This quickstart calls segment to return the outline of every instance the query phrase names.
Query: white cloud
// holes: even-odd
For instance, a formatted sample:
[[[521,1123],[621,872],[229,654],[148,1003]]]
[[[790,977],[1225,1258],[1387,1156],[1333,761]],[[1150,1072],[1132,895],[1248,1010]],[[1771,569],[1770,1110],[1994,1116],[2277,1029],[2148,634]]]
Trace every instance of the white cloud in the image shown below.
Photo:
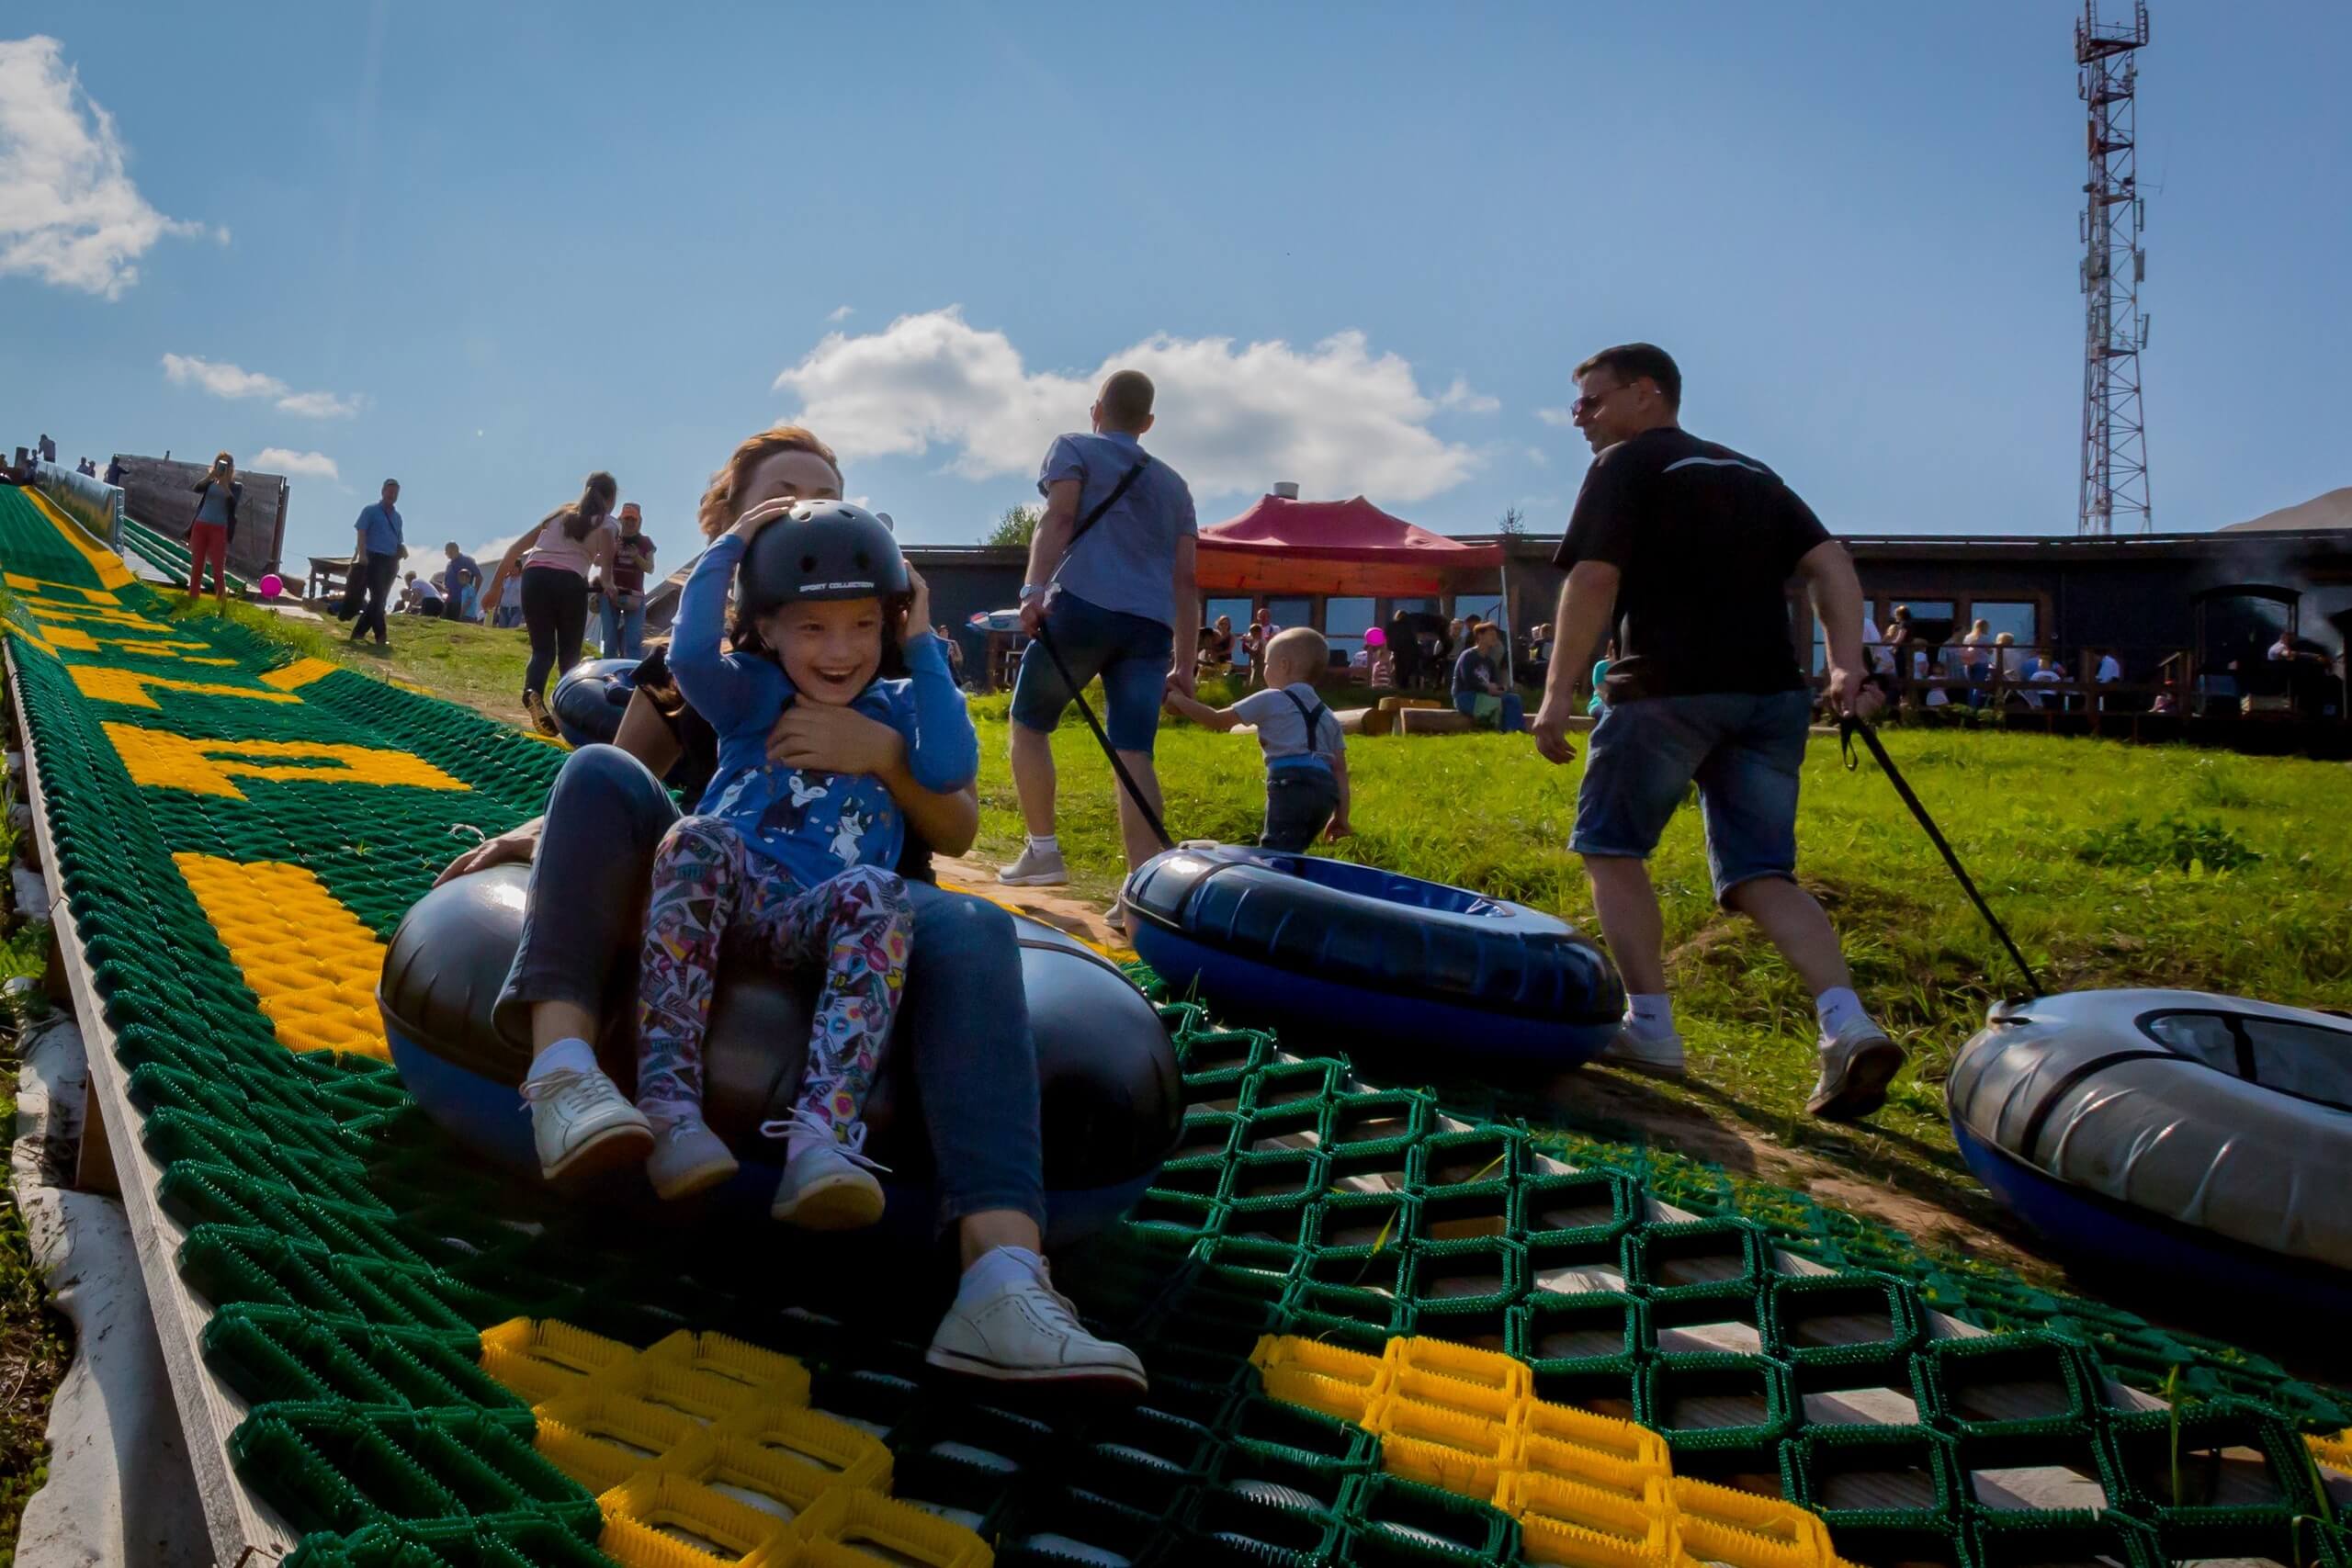
[[[1438,400],[1441,407],[1471,413],[1489,413],[1498,411],[1501,405],[1499,400],[1489,395],[1478,393],[1469,387],[1465,378],[1458,375]]]
[[[854,313],[853,306],[843,304],[828,312],[825,318],[828,323],[839,323]]]
[[[76,72],[63,63],[58,40],[38,36],[0,42],[0,275],[23,274],[114,300],[139,279],[136,260],[164,236],[198,236],[204,225],[168,219],[147,202],[127,174],[125,152],[111,116],[83,90]]]
[[[484,566],[485,577],[495,569],[495,565],[520,536],[520,532],[494,537],[464,551],[479,563],[490,563]]]
[[[1525,455],[1532,463],[1540,468],[1549,468],[1551,460],[1549,454],[1541,447],[1531,446],[1525,448]]]
[[[322,478],[338,481],[340,478],[338,466],[330,457],[314,451],[298,451],[277,447],[267,447],[251,460],[249,466],[257,471],[285,475]]]
[[[161,357],[166,378],[176,385],[195,385],[215,397],[230,400],[268,397],[279,411],[307,418],[350,417],[359,412],[366,400],[359,395],[345,396],[324,391],[294,392],[282,379],[263,373],[248,371],[232,364],[167,353]]]
[[[1547,407],[1535,409],[1535,415],[1542,423],[1557,427],[1573,428],[1573,416],[1570,409]]]
[[[922,456],[935,445],[950,451],[949,469],[974,480],[1034,471],[1054,433],[1081,428],[1097,385],[1114,368],[1140,368],[1157,383],[1159,421],[1149,442],[1202,495],[1256,491],[1278,479],[1296,479],[1310,495],[1365,494],[1397,503],[1425,499],[1464,480],[1478,461],[1471,447],[1442,441],[1425,426],[1440,405],[1419,390],[1410,364],[1394,354],[1373,355],[1362,332],[1342,332],[1302,351],[1278,340],[1237,346],[1233,339],[1151,336],[1076,376],[1029,370],[1005,333],[974,328],[953,307],[898,319],[883,331],[857,336],[831,333],[775,383],[801,399],[801,416],[847,459],[881,455]]]
[[[303,417],[317,418],[350,417],[356,414],[364,404],[364,399],[356,395],[347,397],[323,391],[309,391],[290,394],[280,398],[275,405],[279,411]]]
[[[248,372],[236,365],[167,353],[162,356],[162,365],[168,380],[176,385],[195,384],[214,397],[232,399],[286,396],[289,389],[284,382],[259,372]]]

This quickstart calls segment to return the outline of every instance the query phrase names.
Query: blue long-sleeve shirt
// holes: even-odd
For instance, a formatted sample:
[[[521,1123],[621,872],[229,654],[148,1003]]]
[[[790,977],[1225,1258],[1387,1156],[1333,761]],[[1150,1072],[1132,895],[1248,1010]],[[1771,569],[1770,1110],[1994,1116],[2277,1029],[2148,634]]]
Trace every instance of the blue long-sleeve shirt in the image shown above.
[[[776,863],[801,886],[811,886],[856,863],[895,866],[904,843],[905,820],[880,779],[788,767],[767,757],[768,734],[796,693],[779,663],[766,656],[722,651],[721,637],[729,587],[745,550],[744,540],[729,533],[705,551],[682,595],[667,663],[682,694],[719,737],[718,764],[697,811],[731,822],[752,849]],[[906,739],[909,770],[919,785],[938,794],[961,789],[977,775],[978,742],[963,693],[956,686],[939,639],[926,630],[908,639],[905,650],[911,679],[873,681],[850,705],[855,711],[889,725]]]

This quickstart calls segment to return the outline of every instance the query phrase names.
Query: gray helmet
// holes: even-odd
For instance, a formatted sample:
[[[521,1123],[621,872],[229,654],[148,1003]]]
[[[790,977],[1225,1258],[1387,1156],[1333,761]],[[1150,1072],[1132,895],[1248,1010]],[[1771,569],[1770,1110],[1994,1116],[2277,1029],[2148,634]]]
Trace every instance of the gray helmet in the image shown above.
[[[764,527],[752,540],[739,569],[738,590],[741,613],[754,618],[793,602],[878,598],[888,602],[911,592],[908,565],[888,525],[866,509],[841,501],[803,501]]]

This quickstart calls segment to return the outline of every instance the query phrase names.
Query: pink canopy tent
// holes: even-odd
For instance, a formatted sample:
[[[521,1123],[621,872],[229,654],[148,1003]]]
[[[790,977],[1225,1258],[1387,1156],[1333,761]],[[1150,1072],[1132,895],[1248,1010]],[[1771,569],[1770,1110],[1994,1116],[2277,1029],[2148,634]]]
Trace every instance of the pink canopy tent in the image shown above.
[[[1304,502],[1268,494],[1238,517],[1200,531],[1197,581],[1203,593],[1320,594],[1340,596],[1412,597],[1441,594],[1453,588],[1453,578],[1467,570],[1499,569],[1504,554],[1498,545],[1468,545],[1425,530],[1383,512],[1361,496],[1344,502]]]

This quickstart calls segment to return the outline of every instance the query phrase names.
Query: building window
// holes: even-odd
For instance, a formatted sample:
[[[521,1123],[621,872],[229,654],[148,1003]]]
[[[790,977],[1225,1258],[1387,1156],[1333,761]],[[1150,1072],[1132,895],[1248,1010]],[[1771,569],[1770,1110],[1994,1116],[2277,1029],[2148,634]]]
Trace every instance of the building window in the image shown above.
[[[1306,598],[1269,598],[1265,603],[1272,623],[1278,628],[1313,625],[1314,601]]]
[[[1250,622],[1255,601],[1248,597],[1208,598],[1204,604],[1202,611],[1203,626],[1214,627],[1219,615],[1227,616],[1237,636],[1247,628]]]
[[[1970,605],[1971,619],[1982,619],[1987,623],[1986,638],[1989,642],[2006,632],[2018,647],[2033,647],[2039,642],[2039,607],[2035,603],[1975,600]]]
[[[1325,600],[1323,630],[1332,651],[1344,657],[1351,657],[1363,647],[1363,633],[1374,623],[1376,601],[1369,597],[1334,597]]]

